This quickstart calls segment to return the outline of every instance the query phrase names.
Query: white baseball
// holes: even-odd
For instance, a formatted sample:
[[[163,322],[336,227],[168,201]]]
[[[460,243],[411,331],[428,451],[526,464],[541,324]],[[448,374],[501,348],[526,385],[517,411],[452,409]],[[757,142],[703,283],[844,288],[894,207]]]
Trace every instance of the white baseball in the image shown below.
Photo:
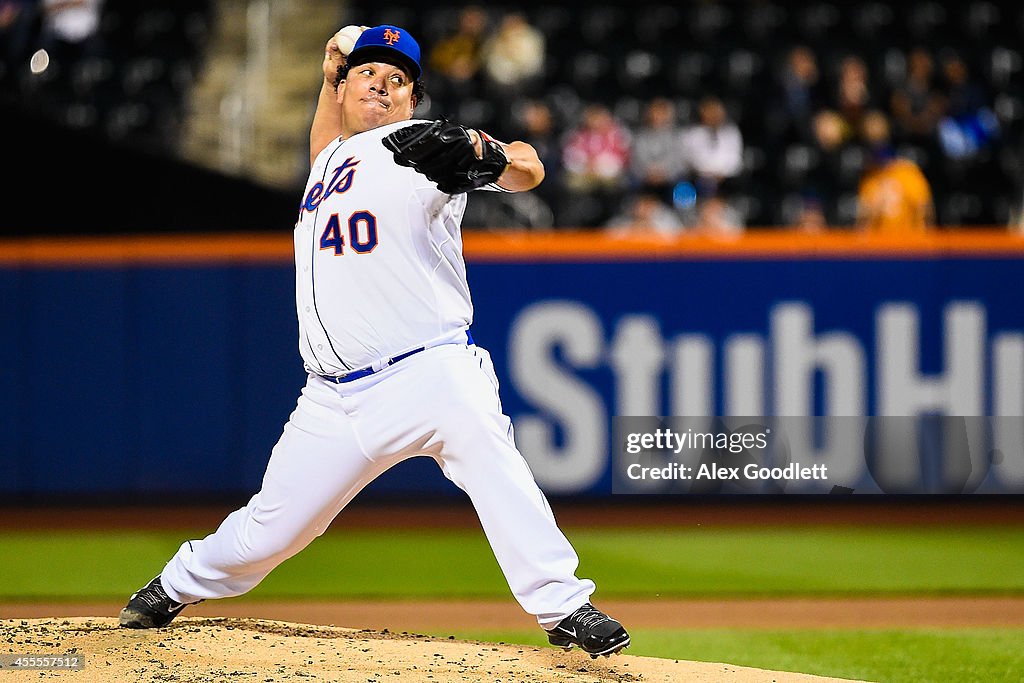
[[[365,28],[360,26],[352,25],[348,25],[339,30],[335,35],[335,40],[342,54],[346,56],[352,51],[356,42]]]

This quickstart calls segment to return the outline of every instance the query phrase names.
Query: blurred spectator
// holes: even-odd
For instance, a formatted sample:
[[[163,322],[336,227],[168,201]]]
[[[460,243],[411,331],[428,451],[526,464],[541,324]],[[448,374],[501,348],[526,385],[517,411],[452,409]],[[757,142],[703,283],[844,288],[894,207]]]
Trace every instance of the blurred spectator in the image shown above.
[[[934,62],[929,52],[922,48],[914,48],[908,58],[907,75],[905,81],[895,89],[891,97],[891,110],[896,128],[895,136],[898,140],[921,146],[930,149],[934,147],[937,124],[944,111],[944,103],[940,92],[933,82]]]
[[[824,110],[816,115],[813,122],[814,135],[819,147],[826,152],[831,152],[841,147],[853,135],[853,131],[843,118],[837,112],[830,110]]]
[[[98,29],[103,0],[42,0],[45,13],[44,33],[51,34],[57,39],[67,43],[81,43],[94,35]]]
[[[817,234],[823,232],[827,229],[828,225],[823,204],[820,198],[810,193],[808,193],[801,197],[801,205],[794,226],[798,231],[811,234]]]
[[[527,22],[526,18],[522,13],[514,12],[504,16],[497,32],[488,39],[482,48],[484,70],[488,83],[495,94],[505,97],[523,92],[532,93],[543,72],[545,52],[545,41],[542,34]]]
[[[479,6],[470,5],[460,11],[456,32],[440,40],[430,52],[428,60],[431,71],[430,95],[437,105],[431,109],[452,115],[467,93],[478,92],[480,71],[482,63],[482,52],[488,20],[487,15]]]
[[[855,213],[850,204],[858,187],[863,170],[861,166],[863,155],[859,149],[857,131],[838,111],[827,109],[816,114],[813,124],[814,137],[817,142],[813,164],[801,189],[805,193],[812,193],[819,197],[829,224],[838,225],[849,225],[855,221]],[[854,166],[850,165],[851,160],[861,162]]]
[[[1019,206],[1024,165],[1021,25],[1017,11],[1001,10],[1002,23],[988,41],[979,41],[948,3],[941,3],[951,21],[930,34],[908,31],[913,13],[893,4],[869,42],[828,41],[796,20],[804,13],[779,3],[781,21],[795,19],[775,32],[770,46],[744,31],[743,14],[734,7],[719,37],[726,42],[698,42],[668,51],[663,39],[684,25],[688,10],[665,2],[632,30],[619,30],[618,14],[601,5],[573,10],[533,3],[511,15],[477,2],[456,7],[410,7],[414,21],[433,28],[440,19],[456,25],[425,48],[431,118],[443,114],[507,138],[514,127],[540,152],[548,177],[534,193],[553,209],[558,225],[600,226],[617,207],[616,194],[627,190],[658,193],[686,226],[695,225],[710,191],[730,201],[731,183],[754,201],[735,201],[728,209],[743,208],[743,221],[755,225],[850,225],[856,220],[857,199],[868,153],[859,138],[871,111],[884,110],[889,114],[893,147],[916,161],[927,177],[942,223],[1006,223],[1011,206]],[[167,55],[147,55],[142,20],[156,6],[186,15],[194,4],[154,0],[138,3],[91,0],[0,0],[0,78],[12,101],[55,119],[107,133],[115,123],[135,136],[156,127],[167,88],[190,88]],[[580,74],[602,85],[601,97],[632,123],[644,116],[635,130],[602,135],[566,136],[561,123],[580,117]],[[743,117],[715,128],[704,123],[682,131],[670,109],[716,82],[728,90],[727,111]],[[11,79],[26,74],[28,59],[44,37],[78,52],[103,35],[118,52],[69,71],[54,48],[51,69],[35,78]],[[165,59],[161,87],[125,94],[125,73],[140,56]],[[749,62],[771,61],[774,73],[759,71],[741,88],[726,77]],[[619,61],[643,72],[647,91],[619,80]],[[693,200],[683,207],[669,189],[691,180]],[[97,30],[98,11],[111,9],[110,32]],[[176,21],[177,42],[187,45],[189,21]],[[531,84],[542,82],[545,103],[535,102]],[[612,52],[599,50],[612,35],[618,40]],[[613,141],[628,137],[635,134],[627,151]],[[373,15],[379,13],[376,6],[358,3]],[[923,48],[910,43],[910,34],[920,37]],[[562,160],[572,165],[565,177]]]
[[[568,204],[565,214],[567,222],[579,225],[599,225],[605,222],[618,205],[626,185],[630,146],[630,134],[615,118],[606,106],[598,104],[590,104],[584,110],[581,124],[567,134],[563,150],[563,162],[565,185],[568,190],[578,194]]]
[[[700,101],[699,110],[700,123],[685,130],[683,141],[684,159],[694,176],[694,183],[701,195],[714,195],[721,191],[723,182],[738,176],[742,169],[743,157],[743,143],[740,131],[736,124],[729,119],[723,103],[718,97],[709,96]]]
[[[0,3],[0,32],[5,32],[16,23],[23,11],[28,9],[29,0],[2,0]]]
[[[70,77],[67,71],[69,66],[86,56],[95,56],[103,52],[98,31],[104,0],[42,0],[43,14],[43,22],[39,45],[48,52],[51,62],[51,67],[55,66],[58,76],[65,81]]]
[[[890,141],[890,126],[884,114],[876,111],[865,116],[862,133],[869,150],[866,168],[858,193],[858,227],[871,232],[893,234],[922,232],[934,224],[934,211],[930,186],[920,168],[912,160],[895,157]]]
[[[938,122],[939,138],[941,147],[946,156],[955,159],[969,159],[974,157],[983,149],[993,142],[999,131],[998,119],[990,107],[984,91],[978,84],[970,80],[967,66],[958,55],[950,53],[943,59],[942,68],[945,81],[947,106],[946,115]]]
[[[676,112],[674,104],[666,98],[655,98],[649,102],[646,108],[644,125],[634,134],[631,155],[631,172],[634,184],[643,191],[655,194],[664,201],[671,201],[673,187],[683,176],[687,169],[683,158],[683,130],[676,122]]]
[[[848,174],[843,174],[843,154],[849,143],[855,139],[872,101],[866,66],[858,56],[848,55],[840,63],[836,80],[830,87],[831,94],[826,107],[815,115],[812,122],[813,137],[817,147],[816,163],[813,172],[813,190],[821,195],[832,214],[831,222],[839,221],[836,202],[851,181]]]
[[[430,53],[429,62],[434,73],[456,84],[465,83],[474,79],[477,75],[481,66],[481,59],[485,30],[487,26],[487,15],[480,7],[472,5],[466,7],[461,11],[456,32],[438,42]]]
[[[855,131],[841,115],[833,110],[827,109],[820,112],[814,117],[813,124],[814,137],[820,151],[827,155],[834,154],[854,137]]]
[[[744,223],[742,215],[721,196],[714,195],[704,198],[698,202],[697,230],[703,234],[728,236],[742,234]]]
[[[841,61],[838,83],[835,96],[836,110],[851,127],[859,127],[864,117],[873,104],[872,90],[868,78],[868,71],[863,59],[858,56],[848,56]]]
[[[813,52],[808,47],[800,45],[792,48],[788,54],[784,68],[779,76],[774,101],[775,107],[770,113],[769,133],[780,146],[799,142],[810,143],[813,139],[813,116],[823,105],[822,85],[817,60]]]
[[[603,104],[589,104],[584,111],[582,124],[568,133],[563,153],[563,160],[567,185],[573,190],[614,189],[621,188],[625,182],[625,173],[629,162],[630,135]]]
[[[1005,136],[985,88],[971,77],[965,61],[956,54],[948,51],[941,60],[947,109],[938,126],[939,148],[943,157],[936,190],[936,195],[946,198],[941,207],[940,217],[949,223],[1004,221],[1009,220],[1009,204],[1005,202],[1001,215],[996,213],[993,198],[1020,195],[1021,156],[1019,148],[1011,152],[1012,146],[1004,145],[1005,153],[999,154],[997,145]]]
[[[608,221],[607,226],[610,234],[621,236],[631,234],[649,234],[667,236],[672,236],[681,233],[684,227],[679,217],[656,196],[649,193],[640,193],[626,203],[626,209]]]
[[[538,196],[555,212],[560,210],[562,202],[562,151],[560,146],[553,113],[550,107],[541,100],[529,100],[518,111],[516,123],[517,132],[513,137],[531,144],[536,150],[545,170],[545,179],[532,193]]]

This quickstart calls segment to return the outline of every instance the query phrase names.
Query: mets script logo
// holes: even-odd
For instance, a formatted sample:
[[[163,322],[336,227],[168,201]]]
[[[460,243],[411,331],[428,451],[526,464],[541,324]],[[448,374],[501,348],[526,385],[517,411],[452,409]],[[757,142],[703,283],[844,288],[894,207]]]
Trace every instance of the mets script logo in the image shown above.
[[[390,45],[392,45],[400,39],[400,34],[398,31],[394,31],[390,29],[385,29],[383,36],[383,40],[387,42]]]
[[[339,166],[334,169],[332,177],[327,183],[319,182],[313,185],[306,196],[302,206],[305,211],[314,211],[324,199],[335,193],[343,193],[350,189],[354,178],[355,168],[360,162],[353,157],[349,157]]]

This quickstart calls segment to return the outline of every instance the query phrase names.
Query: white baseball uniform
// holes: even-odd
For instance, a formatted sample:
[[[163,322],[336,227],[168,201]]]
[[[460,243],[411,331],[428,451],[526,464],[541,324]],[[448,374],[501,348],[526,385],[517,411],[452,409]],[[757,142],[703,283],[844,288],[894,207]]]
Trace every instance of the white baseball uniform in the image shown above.
[[[244,507],[230,514],[212,536],[184,543],[162,572],[162,584],[170,598],[185,603],[242,594],[257,585],[272,569],[310,543],[364,486],[399,461],[422,454],[436,459],[446,476],[469,495],[515,599],[545,627],[551,627],[589,600],[594,583],[575,576],[579,558],[557,526],[547,502],[513,441],[511,420],[502,413],[491,357],[468,336],[472,308],[462,253],[461,224],[467,195],[448,196],[421,174],[396,164],[381,138],[414,120],[388,125],[334,141],[319,154],[312,168],[294,238],[300,352],[310,376],[270,458],[261,489]]]

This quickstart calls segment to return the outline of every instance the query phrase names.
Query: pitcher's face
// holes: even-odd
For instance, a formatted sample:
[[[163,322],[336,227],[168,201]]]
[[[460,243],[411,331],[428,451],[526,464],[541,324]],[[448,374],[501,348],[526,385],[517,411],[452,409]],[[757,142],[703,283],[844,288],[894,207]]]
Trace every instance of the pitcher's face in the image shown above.
[[[411,119],[415,108],[413,93],[414,82],[402,67],[383,62],[370,62],[351,67],[345,80],[340,83],[338,89],[338,101],[342,106],[343,126],[346,137],[391,123]]]

